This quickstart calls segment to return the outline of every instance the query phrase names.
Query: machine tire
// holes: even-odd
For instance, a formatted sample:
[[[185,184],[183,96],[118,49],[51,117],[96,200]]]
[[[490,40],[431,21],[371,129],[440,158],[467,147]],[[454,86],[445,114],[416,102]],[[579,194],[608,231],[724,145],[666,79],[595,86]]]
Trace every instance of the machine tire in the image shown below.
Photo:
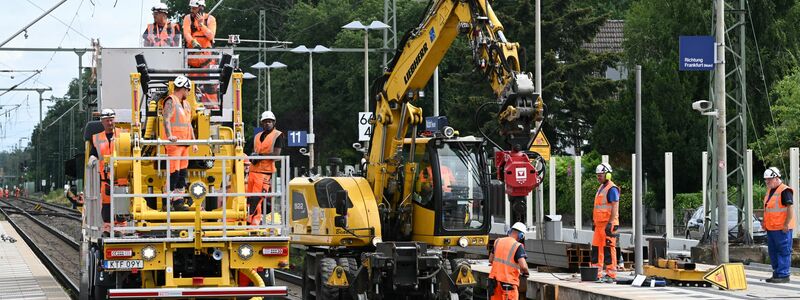
[[[474,293],[474,288],[471,286],[467,287],[463,287],[458,289],[457,291],[459,299],[460,300],[469,299],[469,300],[473,299]],[[459,269],[457,268],[461,263],[465,263],[469,260],[462,258],[456,258],[458,259],[453,259],[451,260],[452,268],[451,270],[455,270]]]
[[[325,284],[329,278],[330,275],[334,269],[338,265],[335,259],[328,257],[320,259],[319,264],[317,269],[319,273],[317,277],[319,290],[318,299],[321,300],[339,299],[340,292],[338,288],[334,288],[328,287]]]
[[[340,258],[336,261],[338,261],[338,265],[345,269],[347,273],[349,283],[352,285],[359,268],[358,261],[354,258]],[[343,299],[354,299],[355,297],[349,293],[349,290],[343,289],[339,291]]]

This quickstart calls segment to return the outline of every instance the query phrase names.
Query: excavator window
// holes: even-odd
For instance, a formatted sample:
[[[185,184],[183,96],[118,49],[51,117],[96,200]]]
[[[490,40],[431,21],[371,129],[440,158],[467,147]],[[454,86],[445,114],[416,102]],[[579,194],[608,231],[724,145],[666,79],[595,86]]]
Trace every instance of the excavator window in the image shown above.
[[[342,186],[337,182],[333,179],[329,178],[323,178],[314,184],[316,197],[320,208],[335,208],[335,204],[336,196],[337,192],[344,190]],[[352,209],[353,205],[351,200],[348,196],[347,201],[347,207]]]
[[[416,186],[414,190],[414,200],[420,205],[431,210],[434,209],[433,201],[434,189],[434,181],[432,168],[428,151],[426,151],[426,147],[416,147],[415,160],[419,162],[418,169],[420,170],[416,176]]]
[[[485,220],[483,214],[487,194],[486,184],[487,180],[485,171],[481,167],[480,143],[445,142],[440,144],[436,151],[439,165],[438,180],[441,196],[441,220],[445,230],[468,230],[481,228]]]

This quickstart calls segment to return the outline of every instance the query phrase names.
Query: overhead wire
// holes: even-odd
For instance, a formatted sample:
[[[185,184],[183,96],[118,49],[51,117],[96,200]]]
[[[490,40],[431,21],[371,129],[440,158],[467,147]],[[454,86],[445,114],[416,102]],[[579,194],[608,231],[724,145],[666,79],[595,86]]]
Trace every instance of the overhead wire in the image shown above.
[[[34,81],[34,82],[39,83],[39,79],[46,71],[46,69],[53,60],[55,55],[57,54],[57,51],[53,51],[53,52],[47,63],[41,68],[42,72],[40,72]],[[78,6],[68,26],[71,26],[74,22],[85,0],[81,0],[81,1]],[[61,39],[59,43],[58,48],[62,46],[64,41],[69,34],[70,29],[67,29]]]
[[[89,41],[91,41],[91,39],[81,32],[76,29],[74,29],[71,25],[66,23],[59,18],[52,14],[48,14],[48,15],[67,27],[69,29],[70,29],[85,39]],[[30,0],[25,0],[29,3],[43,11],[47,11],[46,10],[39,6],[34,2]]]
[[[772,124],[778,145],[778,148],[782,151],[782,145],[780,135],[777,130],[777,126],[771,106],[771,102],[770,98],[771,96],[764,72],[763,63],[756,33],[753,22],[749,0],[745,1],[747,8],[747,12],[750,22],[749,22],[753,36],[759,67],[762,83],[764,86],[765,96],[768,106],[767,106],[770,116]],[[756,139],[761,155],[760,159],[764,162],[764,155],[761,143],[758,139]],[[749,117],[753,126],[755,136],[757,133],[754,122],[753,122],[748,103],[748,109]],[[781,167],[786,170],[784,159],[780,159]]]

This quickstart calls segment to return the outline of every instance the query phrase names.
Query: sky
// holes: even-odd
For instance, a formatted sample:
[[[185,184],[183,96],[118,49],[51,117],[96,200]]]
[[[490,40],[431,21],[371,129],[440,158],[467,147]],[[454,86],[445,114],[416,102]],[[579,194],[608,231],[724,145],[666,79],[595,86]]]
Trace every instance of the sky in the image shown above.
[[[1,48],[91,48],[90,39],[99,39],[102,47],[138,47],[140,35],[147,23],[152,23],[151,7],[159,0],[68,0],[52,12],[27,29],[27,39],[23,32]],[[73,52],[34,52],[0,51],[0,88],[8,88],[18,84],[20,88],[52,88],[52,92],[45,92],[42,98],[63,97],[67,92],[69,82],[78,75],[78,56]],[[0,151],[10,151],[19,145],[26,145],[34,127],[38,122],[38,92],[9,92],[0,97]],[[4,41],[46,11],[62,0],[16,0],[3,2],[4,6],[0,13],[0,19],[6,25],[0,26],[0,42]],[[5,70],[42,70],[42,72],[21,84],[20,83],[34,73],[26,72],[5,72]],[[87,52],[83,57],[84,67],[91,66],[92,54]],[[45,101],[43,109],[45,114],[51,102]]]

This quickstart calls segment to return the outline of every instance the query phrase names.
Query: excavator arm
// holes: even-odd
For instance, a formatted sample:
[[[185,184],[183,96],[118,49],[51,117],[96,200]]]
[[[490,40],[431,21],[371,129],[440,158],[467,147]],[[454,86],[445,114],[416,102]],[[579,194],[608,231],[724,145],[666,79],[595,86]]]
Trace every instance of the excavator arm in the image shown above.
[[[473,54],[473,62],[477,71],[482,72],[492,88],[499,108],[498,120],[501,126],[501,133],[509,144],[529,148],[535,135],[540,129],[543,111],[542,99],[534,92],[532,76],[528,73],[521,73],[518,52],[519,44],[508,41],[503,33],[503,28],[487,0],[436,0],[431,3],[419,25],[404,36],[396,53],[383,76],[377,79],[373,85],[373,93],[376,101],[374,130],[369,150],[367,177],[379,202],[384,202],[379,197],[399,199],[398,183],[403,159],[401,149],[409,129],[424,121],[422,109],[414,105],[438,65],[459,34],[467,34]]]

